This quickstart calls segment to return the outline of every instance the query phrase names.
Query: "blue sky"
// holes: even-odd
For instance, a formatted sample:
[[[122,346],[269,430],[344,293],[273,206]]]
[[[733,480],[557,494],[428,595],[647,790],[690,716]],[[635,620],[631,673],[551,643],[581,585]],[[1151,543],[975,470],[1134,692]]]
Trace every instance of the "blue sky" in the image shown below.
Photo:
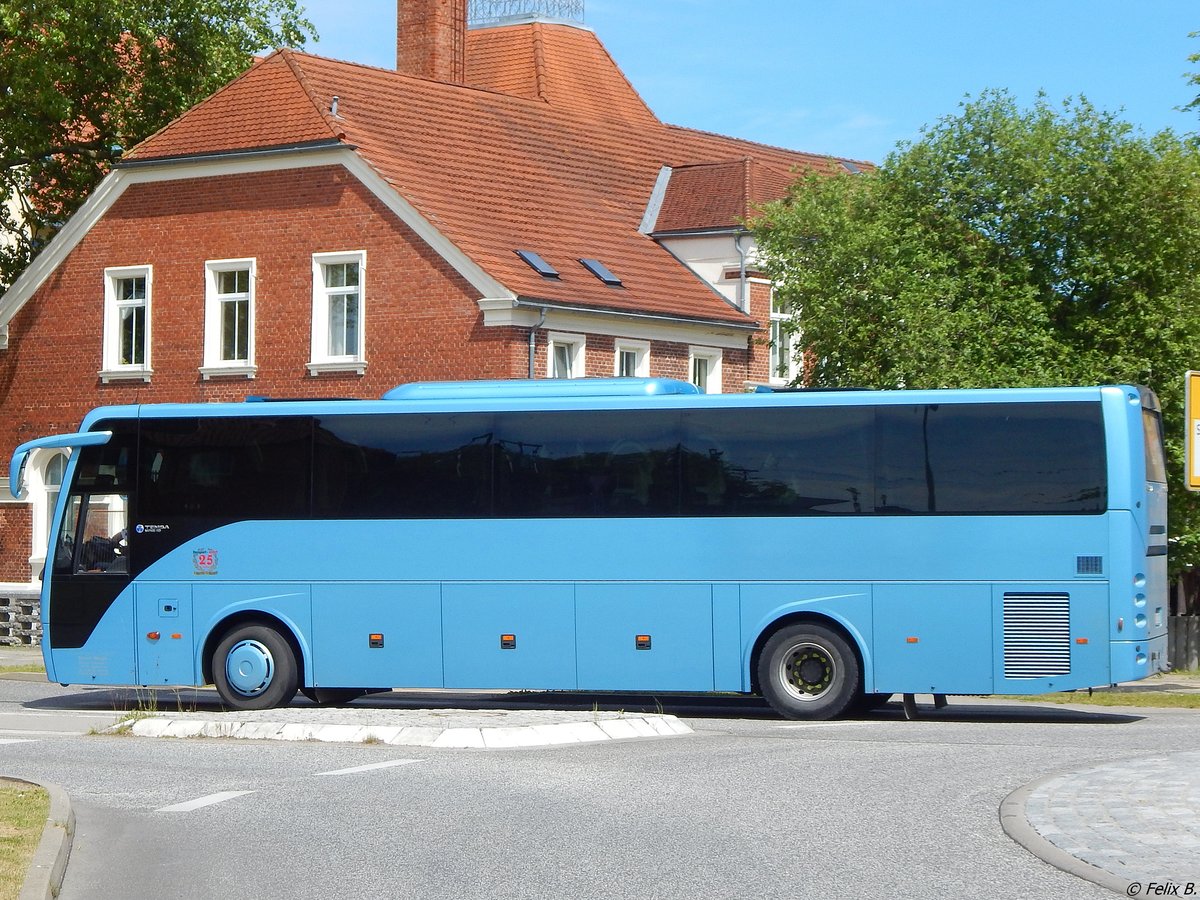
[[[1187,36],[1200,28],[1200,7],[1191,0],[841,0],[586,0],[586,19],[652,109],[667,122],[806,151],[880,162],[899,142],[917,139],[922,126],[955,112],[963,98],[989,88],[1008,88],[1027,106],[1041,89],[1054,101],[1083,94],[1097,107],[1120,115],[1148,134],[1168,127],[1178,132],[1200,131],[1200,114],[1176,111],[1200,92],[1185,76],[1200,69],[1186,58],[1200,50],[1200,39]],[[325,56],[387,67],[395,63],[395,0],[303,0],[321,40],[305,49]]]

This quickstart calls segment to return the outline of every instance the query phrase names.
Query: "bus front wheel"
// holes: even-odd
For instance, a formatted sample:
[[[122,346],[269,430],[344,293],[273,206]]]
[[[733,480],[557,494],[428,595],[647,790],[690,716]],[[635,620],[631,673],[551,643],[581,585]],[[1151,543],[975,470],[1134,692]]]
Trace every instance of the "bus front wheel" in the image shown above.
[[[298,665],[290,644],[274,627],[259,623],[247,623],[232,629],[217,645],[212,662],[213,677],[219,694],[227,707],[238,710],[259,710],[287,705],[295,695],[298,684]]]
[[[764,697],[777,712],[788,719],[829,719],[842,713],[857,694],[860,678],[860,669],[856,654],[844,638],[836,631],[820,624],[804,622],[786,626],[775,632],[767,641],[760,654],[757,672],[760,689]]]

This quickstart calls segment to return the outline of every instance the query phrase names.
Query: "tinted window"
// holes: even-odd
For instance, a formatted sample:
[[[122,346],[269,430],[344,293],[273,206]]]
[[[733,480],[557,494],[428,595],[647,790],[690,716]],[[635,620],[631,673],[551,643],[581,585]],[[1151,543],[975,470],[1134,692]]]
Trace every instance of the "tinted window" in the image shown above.
[[[1100,405],[1093,403],[1057,403],[1049,404],[943,404],[878,408],[879,448],[876,493],[876,510],[885,513],[1100,513],[1106,508],[1106,459]]]
[[[74,475],[73,492],[106,491],[128,493],[133,483],[133,468],[131,464],[136,438],[136,422],[107,420],[94,425],[93,431],[113,431],[113,436],[106,444],[81,448],[79,458]]]
[[[869,408],[814,408],[705,410],[684,415],[686,433],[683,457],[683,512],[693,515],[820,515],[870,512],[872,492],[871,471],[873,410]]]
[[[1166,471],[1161,414],[1156,410],[1143,408],[1142,413],[1143,434],[1145,451],[1147,481],[1165,483],[1167,479]]]
[[[306,518],[309,513],[311,437],[311,421],[306,417],[189,419],[165,421],[145,420],[142,427],[138,508],[141,523],[167,522],[175,516],[209,520],[209,524],[250,519]]]
[[[736,408],[447,414],[343,415],[307,417],[145,420],[142,425],[136,523],[172,527],[147,531],[147,560],[209,527],[240,519],[322,518],[469,518],[715,516],[794,516],[880,514],[1099,513],[1106,505],[1104,436],[1099,403],[1020,404],[1010,403],[868,407]],[[78,479],[94,490],[122,492],[130,455],[128,441],[83,450]]]
[[[494,441],[492,416],[482,414],[450,415],[327,416],[316,421],[316,464],[314,482],[314,516],[326,518],[466,518],[489,516],[491,504],[491,459]]]
[[[502,517],[611,516],[677,516],[679,508],[678,449],[678,412],[642,411],[551,412],[512,413],[498,418],[495,464],[495,515]]]

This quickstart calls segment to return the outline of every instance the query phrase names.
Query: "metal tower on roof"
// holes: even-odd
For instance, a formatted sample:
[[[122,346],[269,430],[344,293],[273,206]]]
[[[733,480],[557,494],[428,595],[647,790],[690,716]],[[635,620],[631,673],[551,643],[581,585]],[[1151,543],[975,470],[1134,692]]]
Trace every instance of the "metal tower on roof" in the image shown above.
[[[572,21],[584,24],[584,0],[469,0],[468,17],[469,25],[473,27],[492,25],[511,20],[525,20],[540,17]]]

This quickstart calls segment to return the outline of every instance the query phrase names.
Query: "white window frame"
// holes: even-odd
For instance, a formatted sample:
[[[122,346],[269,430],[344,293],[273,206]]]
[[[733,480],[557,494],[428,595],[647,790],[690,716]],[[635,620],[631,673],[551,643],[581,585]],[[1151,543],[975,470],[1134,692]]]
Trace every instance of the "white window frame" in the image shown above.
[[[650,343],[646,341],[638,341],[623,339],[619,339],[615,342],[613,376],[621,377],[621,362],[623,353],[634,353],[636,357],[634,371],[631,377],[650,377]]]
[[[53,485],[48,478],[50,465],[57,459],[62,459],[64,477],[70,453],[59,450],[38,450],[33,452],[26,468],[27,488],[32,520],[30,566],[35,582],[45,563],[50,532],[58,499],[64,486],[63,481]]]
[[[206,288],[205,311],[204,361],[200,370],[205,381],[214,376],[236,376],[254,378],[258,369],[255,364],[256,258],[238,259],[212,260],[205,262],[205,276]],[[223,340],[223,307],[229,297],[240,296],[219,294],[219,277],[223,272],[248,271],[248,287],[245,297],[247,304],[247,360],[224,360],[221,355]]]
[[[105,298],[104,302],[102,368],[99,374],[103,384],[116,380],[133,379],[149,382],[153,372],[151,367],[153,268],[150,264],[142,266],[111,267],[104,269]],[[120,361],[121,320],[122,310],[139,306],[144,307],[143,346],[143,359],[141,363],[125,364]],[[145,298],[137,301],[123,301],[117,297],[117,286],[120,281],[132,278],[145,278]]]
[[[570,369],[569,378],[579,378],[586,377],[586,341],[583,335],[552,332],[548,334],[546,358],[546,378],[555,378],[555,364],[556,347],[567,347]]]
[[[688,381],[694,384],[694,368],[696,360],[705,360],[708,364],[708,373],[706,393],[713,394],[723,393],[722,370],[723,351],[719,348],[688,346]]]
[[[769,383],[779,385],[794,383],[801,373],[801,365],[797,362],[795,350],[800,336],[796,333],[784,333],[784,323],[792,317],[789,312],[777,309],[772,291],[770,313]],[[784,374],[780,374],[780,370],[784,370]]]
[[[311,375],[318,375],[324,372],[354,372],[360,375],[364,374],[366,366],[366,293],[367,263],[366,250],[326,253],[316,253],[312,254],[313,292],[312,298],[311,357],[307,367]],[[346,292],[341,288],[329,288],[325,286],[324,270],[326,266],[353,263],[358,265],[358,345],[356,354],[332,355],[329,351],[330,295]]]

